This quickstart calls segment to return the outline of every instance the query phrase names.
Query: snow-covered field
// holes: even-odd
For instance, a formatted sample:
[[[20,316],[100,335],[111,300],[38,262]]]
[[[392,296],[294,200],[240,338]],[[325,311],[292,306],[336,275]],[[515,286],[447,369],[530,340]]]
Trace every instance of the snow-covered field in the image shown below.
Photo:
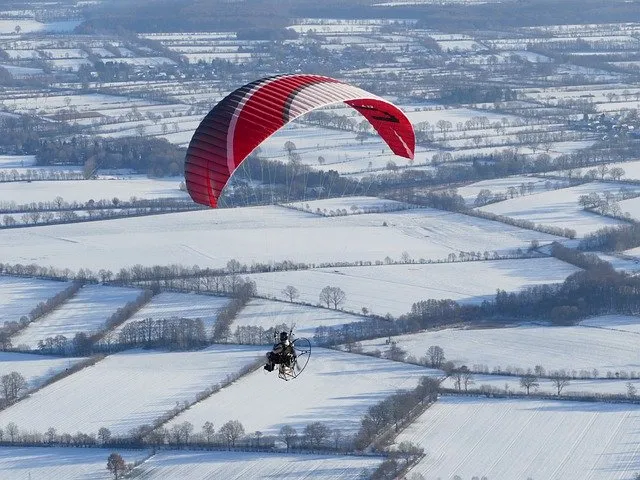
[[[152,179],[139,176],[128,178],[101,179],[80,181],[41,181],[28,183],[24,182],[14,182],[2,184],[0,191],[0,202],[14,202],[19,205],[34,202],[52,202],[57,197],[61,197],[67,202],[75,201],[84,203],[91,199],[95,201],[117,198],[122,201],[128,201],[132,196],[141,199],[149,199],[173,197],[182,198],[188,198],[188,194],[178,188],[183,177]]]
[[[144,100],[131,99],[126,96],[120,96],[104,94],[90,94],[54,95],[49,92],[43,91],[37,95],[33,95],[26,98],[9,98],[3,99],[3,105],[14,108],[16,113],[21,112],[27,112],[36,109],[42,113],[47,113],[52,114],[72,108],[79,112],[96,111],[100,109],[113,108],[118,106],[131,108],[152,105],[152,103]],[[73,59],[65,60],[60,62],[73,62]]]
[[[604,315],[602,316],[593,317],[582,321],[579,323],[584,326],[613,330],[618,330],[640,334],[640,317],[635,316],[615,315]],[[638,340],[640,341],[640,336]]]
[[[320,213],[324,215],[331,215],[331,212],[342,212],[346,211],[347,214],[358,214],[372,212],[379,212],[400,210],[414,207],[406,203],[393,200],[382,199],[374,197],[339,197],[329,199],[315,200],[304,202],[293,202],[286,205],[299,209],[314,213]]]
[[[614,480],[630,478],[639,470],[638,455],[640,451],[640,409],[638,405],[468,398],[452,396],[442,398],[416,421],[398,436],[397,442],[410,441],[418,444],[425,449],[426,456],[410,472],[422,474],[425,479],[452,478],[457,475],[465,479],[485,476],[490,479],[534,479],[587,478],[595,480]]]
[[[533,325],[508,328],[468,329],[448,329],[393,337],[398,346],[417,358],[424,357],[429,346],[437,345],[443,348],[447,360],[452,361],[457,365],[487,365],[491,371],[498,366],[503,370],[509,367],[526,369],[541,365],[548,371],[562,369],[572,371],[599,369],[601,376],[609,370],[615,371],[620,369],[628,372],[640,370],[640,351],[637,333],[599,328],[580,326],[559,327],[537,326]],[[388,349],[384,339],[363,341],[365,351],[379,350],[383,352]]]
[[[315,330],[318,326],[333,327],[364,320],[362,317],[352,315],[339,311],[318,308],[290,303],[258,299],[254,299],[249,302],[238,314],[235,318],[232,327],[232,332],[236,327],[251,326],[260,326],[266,329],[285,323],[290,328],[295,325],[294,332],[298,337],[305,337],[312,341]]]
[[[0,169],[9,169],[25,167],[35,165],[35,155],[0,155]],[[4,185],[3,188],[4,191]]]
[[[184,401],[194,401],[197,394],[223,380],[263,354],[264,348],[220,345],[200,351],[167,353],[132,351],[114,354],[97,363],[40,390],[24,400],[0,412],[0,426],[14,421],[21,430],[45,432],[49,427],[55,427],[59,435],[65,432],[73,434],[79,431],[86,433],[95,433],[102,427],[106,427],[115,435],[126,435],[134,428],[147,424]]]
[[[286,126],[260,145],[260,153],[263,157],[286,162],[287,156],[285,144],[290,141],[296,146],[295,150],[300,156],[301,163],[319,170],[335,170],[342,174],[350,174],[375,170],[385,169],[388,162],[392,161],[399,166],[408,165],[408,161],[393,154],[379,136],[372,135],[362,142],[356,141],[356,132],[339,131],[306,124],[299,120]],[[425,162],[425,154],[428,150],[419,146],[416,150],[416,163]],[[330,109],[329,114],[335,110],[343,114],[349,115],[356,112],[351,109],[342,112],[338,109]],[[351,119],[361,121],[359,116]]]
[[[322,455],[276,454],[229,452],[184,452],[170,451],[158,453],[138,467],[135,471],[140,472],[140,478],[147,480],[163,480],[169,478],[195,479],[220,478],[231,480],[258,479],[316,480],[359,480],[363,471],[372,472],[383,460],[378,457],[365,457]]]
[[[167,427],[187,421],[194,425],[194,431],[198,432],[206,421],[212,421],[217,428],[229,420],[238,419],[243,425],[246,432],[251,433],[258,430],[266,434],[277,434],[283,425],[290,425],[300,433],[308,423],[322,422],[345,433],[354,433],[359,428],[361,416],[373,405],[398,390],[414,388],[422,376],[439,374],[436,370],[370,357],[319,348],[314,348],[305,371],[295,381],[283,382],[277,379],[275,372],[269,373],[261,369],[248,375],[226,388],[182,413],[170,422]],[[239,401],[239,399],[253,399],[250,401]]]
[[[56,374],[69,368],[81,359],[66,357],[66,358],[11,352],[0,352],[0,376],[5,375],[11,372],[15,371],[21,374],[27,382],[27,387],[30,389],[35,388],[41,385],[49,378]]]
[[[533,259],[482,261],[447,263],[388,265],[360,267],[329,268],[257,274],[249,276],[255,281],[259,294],[281,299],[287,299],[282,291],[288,285],[294,286],[300,293],[299,301],[314,304],[320,303],[319,294],[325,286],[339,287],[346,293],[346,299],[341,308],[358,313],[365,307],[371,312],[380,315],[391,314],[395,316],[408,313],[414,302],[430,299],[450,299],[463,303],[478,304],[485,300],[493,300],[497,289],[515,291],[528,286],[551,283],[561,283],[567,276],[579,270],[573,266],[553,258]]]
[[[630,250],[625,253],[615,254],[611,254],[599,252],[593,252],[601,259],[610,263],[614,269],[632,274],[640,273],[640,261],[629,254]]]
[[[118,270],[124,266],[178,264],[205,267],[224,267],[230,259],[236,258],[245,263],[289,260],[311,263],[353,261],[383,261],[387,256],[398,261],[405,251],[414,259],[445,259],[451,253],[475,251],[507,253],[519,248],[526,249],[534,239],[542,243],[554,241],[556,237],[478,218],[430,209],[422,209],[376,214],[326,218],[277,206],[266,206],[189,212],[76,224],[55,225],[6,230],[0,238],[0,250],[4,252],[4,261],[12,263],[35,263],[77,270],[81,268]]]
[[[141,290],[131,288],[113,287],[98,285],[86,285],[74,296],[54,311],[32,322],[11,339],[14,346],[25,346],[32,349],[36,349],[39,341],[49,337],[54,337],[61,334],[71,341],[76,333],[83,332],[88,334],[97,332],[104,328],[106,320],[114,313],[128,302],[135,300],[141,292]]]
[[[640,379],[620,379],[614,378],[610,379],[606,377],[607,372],[599,372],[599,379],[570,379],[568,384],[561,391],[561,396],[582,395],[597,395],[601,394],[627,396],[628,392],[627,386],[630,382],[635,388],[640,390]],[[473,374],[471,383],[467,386],[469,390],[480,389],[488,386],[504,394],[507,387],[510,394],[526,395],[526,389],[520,386],[520,376]],[[530,389],[530,393],[536,393],[548,395],[557,395],[557,388],[550,379],[538,378],[539,387]],[[441,384],[446,388],[457,389],[454,377],[449,377]],[[464,390],[464,384],[460,387]]]
[[[640,218],[640,197],[620,201],[619,204],[622,214],[628,214],[630,218],[636,221]]]
[[[541,177],[525,176],[511,176],[501,178],[481,181],[473,183],[457,189],[457,193],[463,197],[468,205],[473,205],[473,204],[481,190],[489,190],[493,196],[501,194],[508,196],[508,192],[510,187],[516,188],[519,195],[523,187],[527,194],[544,191],[545,187],[545,183],[550,180]]]
[[[602,194],[608,191],[614,194],[619,191],[623,184],[592,182],[573,187],[518,197],[482,207],[481,210],[513,218],[529,220],[537,224],[549,225],[562,228],[567,227],[574,229],[580,237],[604,227],[619,225],[623,222],[582,210],[578,202],[579,197],[594,192]]]
[[[163,292],[153,297],[151,301],[133,315],[125,322],[107,335],[116,338],[120,331],[129,323],[150,318],[157,320],[173,318],[185,318],[194,319],[199,318],[203,321],[207,334],[210,334],[220,310],[226,306],[230,300],[228,297],[223,297],[172,292]]]
[[[45,301],[67,288],[70,284],[66,282],[0,275],[0,324],[10,321],[18,322],[22,316],[26,316],[34,308],[41,302]]]
[[[0,447],[0,471],[4,480],[47,479],[82,480],[110,480],[114,477],[106,468],[108,456],[114,451],[112,449],[88,448],[33,447]],[[145,450],[128,450],[118,449],[117,451],[128,464],[142,460],[150,454]]]

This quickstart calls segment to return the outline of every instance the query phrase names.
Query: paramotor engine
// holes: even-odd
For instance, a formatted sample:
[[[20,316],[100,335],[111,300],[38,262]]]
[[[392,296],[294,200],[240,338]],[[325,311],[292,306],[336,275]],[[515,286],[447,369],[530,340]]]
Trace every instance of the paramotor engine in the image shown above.
[[[359,88],[325,76],[305,74],[293,74],[263,78],[238,88],[218,103],[203,120],[195,131],[188,148],[185,160],[185,183],[191,198],[197,203],[216,208],[222,191],[233,172],[258,145],[293,119],[318,108],[342,102],[352,107],[365,117],[394,153],[405,158],[413,159],[415,146],[415,134],[411,123],[401,110],[390,102]]]

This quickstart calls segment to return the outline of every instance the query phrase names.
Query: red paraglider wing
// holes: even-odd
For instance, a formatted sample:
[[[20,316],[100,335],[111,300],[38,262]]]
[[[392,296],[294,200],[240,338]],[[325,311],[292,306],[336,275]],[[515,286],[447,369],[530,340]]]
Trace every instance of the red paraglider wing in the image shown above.
[[[391,103],[359,88],[328,77],[313,75],[284,75],[257,80],[234,91],[217,104],[204,119],[194,133],[187,152],[185,162],[185,179],[188,192],[195,202],[212,207],[217,207],[218,198],[232,173],[260,143],[295,118],[317,108],[343,102],[354,108],[366,118],[395,154],[412,159],[414,154],[415,138],[413,127],[403,112]]]

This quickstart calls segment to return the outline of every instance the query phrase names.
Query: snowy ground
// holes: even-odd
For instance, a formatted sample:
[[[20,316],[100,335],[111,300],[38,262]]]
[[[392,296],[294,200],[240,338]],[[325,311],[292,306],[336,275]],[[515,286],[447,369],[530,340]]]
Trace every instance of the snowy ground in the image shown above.
[[[60,372],[71,367],[81,359],[66,357],[66,358],[11,352],[0,352],[0,376],[5,375],[11,372],[15,371],[21,374],[27,382],[29,389],[35,388],[43,384],[47,379]]]
[[[19,205],[35,202],[52,202],[57,197],[61,197],[67,202],[75,201],[84,203],[91,199],[96,201],[105,199],[111,201],[114,197],[127,202],[132,196],[141,199],[149,199],[173,197],[188,198],[188,193],[179,190],[179,184],[183,181],[183,177],[153,179],[137,176],[132,178],[122,179],[104,179],[80,181],[40,181],[28,183],[24,182],[12,182],[2,184],[0,191],[0,202],[14,202]]]
[[[162,480],[168,478],[199,479],[210,478],[222,478],[230,480],[258,479],[317,480],[358,480],[363,470],[371,472],[381,463],[382,459],[374,457],[366,457],[314,455],[225,452],[180,452],[170,451],[157,453],[135,470],[146,480]]]
[[[322,326],[333,327],[363,320],[363,317],[355,316],[338,311],[318,308],[290,303],[258,299],[253,299],[236,316],[232,325],[232,332],[236,327],[247,326],[260,326],[266,329],[285,323],[290,328],[295,325],[294,332],[298,337],[306,337],[311,341],[317,327]]]
[[[36,307],[39,303],[47,300],[70,286],[69,282],[64,282],[0,275],[0,324],[9,321],[19,321],[22,316],[27,316],[32,309]]]
[[[282,290],[289,285],[294,286],[300,293],[299,301],[318,305],[321,290],[326,286],[340,287],[345,293],[346,299],[342,309],[359,313],[364,306],[371,312],[381,315],[389,313],[395,316],[408,313],[413,303],[428,299],[450,299],[464,303],[477,303],[495,298],[496,289],[514,291],[537,284],[560,283],[568,276],[579,269],[554,258],[422,264],[388,265],[363,267],[330,268],[257,274],[249,276],[256,282],[258,294],[286,300]]]
[[[398,346],[417,358],[423,357],[430,345],[438,345],[444,350],[446,359],[452,361],[457,365],[487,365],[491,371],[496,367],[503,369],[514,367],[526,369],[541,365],[548,371],[561,369],[578,371],[584,369],[590,371],[597,368],[602,376],[609,370],[640,371],[640,353],[637,333],[581,326],[561,327],[531,326],[522,326],[510,328],[482,329],[449,329],[393,337]],[[365,351],[379,350],[384,351],[388,349],[384,339],[363,341]]]
[[[82,480],[112,480],[113,476],[106,467],[108,457],[113,451],[112,449],[90,448],[31,447],[0,447],[0,471],[4,480],[47,479]],[[145,450],[128,450],[118,449],[118,452],[127,463],[143,460],[149,453]]]
[[[0,169],[11,169],[16,168],[27,167],[35,165],[35,155],[0,155]],[[4,185],[3,188],[4,191]]]
[[[288,125],[277,132],[260,145],[260,157],[282,161],[287,161],[287,152],[284,145],[288,142],[293,143],[302,163],[319,170],[335,170],[342,174],[348,174],[386,168],[387,162],[392,161],[399,166],[408,165],[408,160],[394,155],[380,137],[373,134],[362,142],[356,141],[356,132],[335,130],[306,124],[301,121],[297,121]],[[416,163],[424,162],[426,149],[419,146],[416,150]],[[349,108],[343,109],[342,114],[349,116],[355,111]],[[364,119],[357,114],[351,120],[360,121]],[[334,109],[328,109],[327,113],[333,113]]]
[[[635,316],[615,315],[606,315],[589,318],[580,322],[581,325],[597,328],[624,331],[638,334],[640,335],[640,317]]]
[[[39,341],[49,337],[60,335],[72,340],[76,333],[83,332],[88,334],[97,332],[104,328],[106,320],[114,313],[128,302],[135,300],[140,295],[141,290],[130,288],[110,287],[99,285],[85,285],[76,295],[52,312],[31,323],[11,339],[14,346],[26,346],[32,349],[36,349]]]
[[[615,194],[624,184],[590,182],[583,185],[535,194],[518,197],[482,207],[481,210],[498,214],[513,218],[529,220],[537,224],[550,225],[562,228],[567,227],[574,229],[579,237],[583,236],[605,226],[613,226],[622,224],[623,222],[604,217],[590,212],[584,211],[578,202],[579,197],[594,192],[601,194],[607,191]]]
[[[151,301],[133,315],[125,322],[107,335],[116,337],[125,325],[135,321],[140,321],[149,318],[156,320],[174,318],[185,318],[194,319],[199,318],[203,321],[207,334],[210,335],[212,328],[221,309],[225,307],[231,300],[227,297],[223,297],[172,292],[163,292],[153,297]]]
[[[497,479],[525,479],[587,478],[595,480],[613,480],[631,478],[640,468],[638,457],[640,450],[640,407],[636,405],[547,401],[503,400],[452,396],[442,398],[399,436],[396,441],[412,441],[425,449],[426,456],[410,472],[422,474],[425,479],[452,478],[455,474],[466,479],[476,476]]]
[[[311,263],[349,261],[382,261],[387,257],[398,260],[405,251],[414,259],[444,259],[451,253],[474,251],[510,252],[518,248],[526,249],[534,239],[541,243],[554,241],[557,237],[464,215],[429,209],[419,209],[387,213],[327,218],[276,206],[199,211],[74,224],[44,226],[6,230],[0,238],[0,251],[5,252],[4,261],[12,263],[35,263],[76,270],[86,268],[96,271],[102,268],[116,272],[123,267],[137,265],[159,265],[178,264],[205,267],[224,267],[231,258],[238,258],[244,263],[290,260]]]
[[[361,417],[368,408],[399,389],[415,388],[421,376],[439,374],[436,370],[370,357],[319,348],[314,348],[307,369],[294,381],[284,382],[276,378],[276,372],[269,373],[261,369],[252,373],[184,412],[166,426],[187,421],[193,424],[195,433],[199,432],[206,421],[212,421],[217,428],[228,421],[238,419],[248,434],[258,430],[266,434],[277,434],[283,425],[290,425],[300,433],[308,423],[322,422],[333,428],[338,428],[344,433],[354,433],[359,427]],[[239,399],[255,399],[251,401],[239,401]]]
[[[640,220],[640,197],[631,199],[625,200],[619,202],[619,205],[623,214],[628,214],[630,218],[636,221]]]
[[[76,432],[95,433],[102,427],[107,427],[115,436],[128,434],[132,428],[148,424],[183,401],[194,401],[197,394],[212,386],[264,354],[264,348],[233,346],[215,346],[202,351],[165,353],[132,351],[111,355],[91,367],[86,368],[39,391],[27,398],[0,412],[0,426],[14,421],[21,430],[35,430],[43,433],[50,427],[56,428],[59,434]]]
[[[14,108],[15,113],[27,113],[34,109],[38,110],[42,114],[57,114],[67,110],[73,106],[78,112],[99,111],[102,109],[110,109],[118,107],[136,108],[153,105],[153,103],[143,100],[130,99],[126,96],[122,96],[94,93],[84,94],[58,95],[54,95],[46,91],[42,91],[37,95],[33,95],[23,98],[4,98],[3,103],[6,107]],[[74,60],[62,60],[71,62]]]
[[[628,252],[617,254],[607,254],[600,252],[594,252],[599,258],[610,263],[616,270],[623,271],[632,274],[640,273],[640,260],[628,254]]]

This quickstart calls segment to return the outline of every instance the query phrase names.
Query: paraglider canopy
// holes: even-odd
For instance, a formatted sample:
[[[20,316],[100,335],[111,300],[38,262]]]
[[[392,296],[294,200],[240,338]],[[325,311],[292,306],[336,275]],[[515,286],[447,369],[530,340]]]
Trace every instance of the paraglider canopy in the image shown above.
[[[359,88],[325,76],[301,74],[295,74],[263,78],[238,88],[218,103],[203,120],[194,133],[187,151],[185,162],[185,177],[187,190],[195,202],[215,208],[222,191],[233,172],[259,144],[293,119],[318,108],[343,102],[355,109],[365,117],[394,153],[405,158],[413,159],[415,146],[415,134],[410,122],[401,110],[390,102]]]

